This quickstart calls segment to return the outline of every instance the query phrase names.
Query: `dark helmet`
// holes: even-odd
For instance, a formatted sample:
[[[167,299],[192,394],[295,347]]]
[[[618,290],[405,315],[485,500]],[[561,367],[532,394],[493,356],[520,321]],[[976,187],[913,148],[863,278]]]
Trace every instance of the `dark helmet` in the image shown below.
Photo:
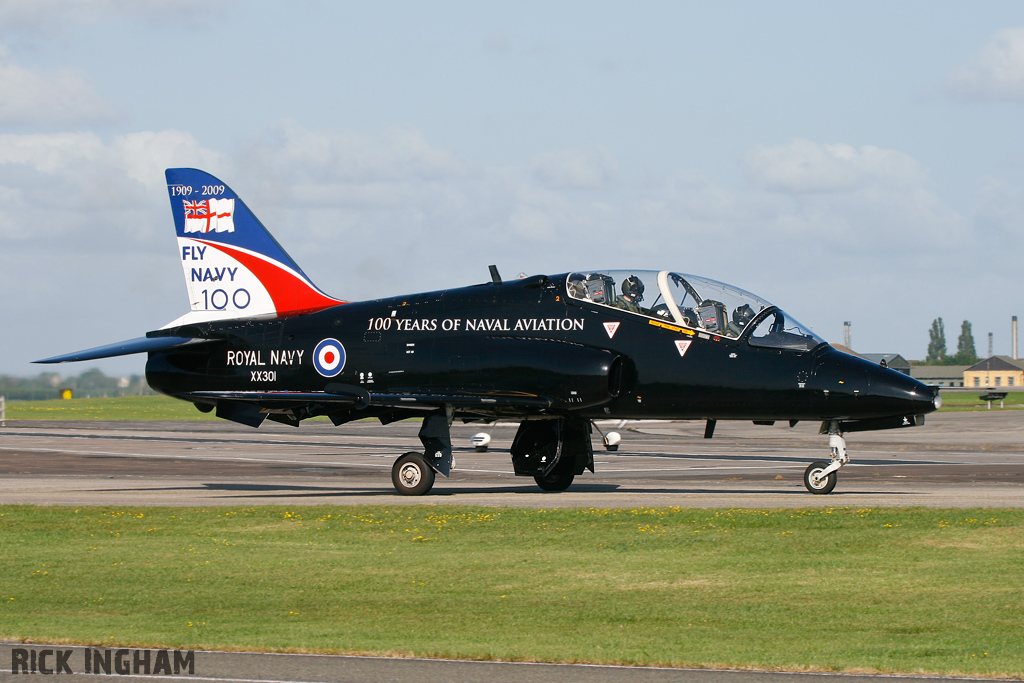
[[[733,323],[742,329],[754,316],[754,312],[749,304],[744,304],[735,309],[732,316]]]
[[[635,275],[631,275],[622,282],[621,288],[623,295],[628,297],[635,302],[639,302],[643,300],[644,286],[643,282]]]

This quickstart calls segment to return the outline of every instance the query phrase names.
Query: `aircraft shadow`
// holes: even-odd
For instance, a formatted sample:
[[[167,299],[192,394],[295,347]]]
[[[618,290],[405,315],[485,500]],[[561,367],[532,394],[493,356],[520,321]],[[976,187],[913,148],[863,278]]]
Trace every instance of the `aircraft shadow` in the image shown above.
[[[616,457],[634,458],[653,457],[670,459],[718,461],[752,461],[806,464],[810,459],[806,456],[761,455],[693,454],[665,453],[657,453],[620,454]],[[873,459],[855,458],[850,464],[865,465],[912,465],[945,464],[944,462],[919,460]],[[817,460],[827,460],[828,455],[824,454]],[[599,459],[599,455],[595,453],[595,459]]]

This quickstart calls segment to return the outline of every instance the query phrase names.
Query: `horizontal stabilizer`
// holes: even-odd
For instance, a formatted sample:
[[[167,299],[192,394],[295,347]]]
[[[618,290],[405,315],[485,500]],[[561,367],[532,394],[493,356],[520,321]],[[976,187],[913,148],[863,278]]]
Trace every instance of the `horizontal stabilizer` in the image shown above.
[[[92,360],[146,352],[164,350],[191,344],[208,342],[216,340],[189,337],[163,336],[161,337],[143,337],[44,359],[32,362],[43,364],[50,364]]]

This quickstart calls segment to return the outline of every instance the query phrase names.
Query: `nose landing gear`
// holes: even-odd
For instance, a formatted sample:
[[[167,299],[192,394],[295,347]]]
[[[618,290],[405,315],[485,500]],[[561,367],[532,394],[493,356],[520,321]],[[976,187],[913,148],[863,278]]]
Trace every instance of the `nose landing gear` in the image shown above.
[[[831,453],[831,462],[817,461],[811,463],[804,472],[804,484],[808,491],[815,494],[830,494],[837,484],[837,471],[850,461],[845,442],[840,430],[838,420],[832,420],[828,425],[829,442]]]

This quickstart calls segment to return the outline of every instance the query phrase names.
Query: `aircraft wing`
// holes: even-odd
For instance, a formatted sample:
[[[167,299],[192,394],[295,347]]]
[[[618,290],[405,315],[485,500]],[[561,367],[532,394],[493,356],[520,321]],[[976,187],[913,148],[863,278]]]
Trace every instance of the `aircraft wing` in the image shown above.
[[[336,425],[364,416],[390,421],[411,416],[407,411],[435,411],[449,405],[456,409],[489,411],[499,408],[537,411],[551,407],[554,401],[547,397],[516,393],[489,393],[485,395],[420,393],[412,394],[370,393],[361,387],[344,385],[329,385],[324,392],[278,391],[198,391],[176,394],[177,398],[194,402],[202,410],[215,410],[218,417],[258,428],[266,418],[298,427],[299,420],[295,415],[296,410],[308,407],[318,407],[318,414],[326,414]]]
[[[223,392],[211,391],[196,391],[177,395],[187,400],[208,401],[237,401],[258,404],[270,409],[284,409],[298,405],[317,403],[364,408],[371,406],[434,409],[447,404],[459,408],[513,407],[540,409],[551,407],[554,401],[546,397],[523,394],[503,394],[491,393],[484,395],[447,395],[426,393],[410,394],[371,393],[356,387],[340,390],[319,392],[279,391],[262,392],[252,391]]]

